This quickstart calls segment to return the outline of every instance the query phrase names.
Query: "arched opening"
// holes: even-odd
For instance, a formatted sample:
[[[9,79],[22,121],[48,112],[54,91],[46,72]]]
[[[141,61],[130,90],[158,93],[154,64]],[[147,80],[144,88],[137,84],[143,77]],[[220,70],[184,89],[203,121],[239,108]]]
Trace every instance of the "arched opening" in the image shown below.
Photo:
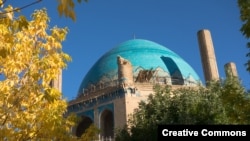
[[[181,72],[178,66],[175,61],[171,58],[170,57],[166,57],[162,56],[161,58],[164,63],[169,71],[171,77],[172,85],[184,85],[184,80]]]
[[[101,136],[105,138],[111,138],[109,137],[113,138],[114,136],[114,125],[113,114],[112,112],[108,110],[104,110],[101,115],[100,121],[101,127]]]
[[[81,137],[82,135],[88,127],[92,124],[93,124],[93,122],[89,117],[83,116],[82,115],[82,119],[79,123],[76,129],[76,135],[77,137]]]

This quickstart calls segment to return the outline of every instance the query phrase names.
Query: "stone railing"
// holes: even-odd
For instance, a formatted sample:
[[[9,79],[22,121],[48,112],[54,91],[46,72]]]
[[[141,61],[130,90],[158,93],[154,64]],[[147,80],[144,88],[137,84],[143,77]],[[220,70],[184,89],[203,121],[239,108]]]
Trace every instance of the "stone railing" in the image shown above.
[[[103,83],[100,87],[100,83],[95,85],[93,84],[92,83],[92,88],[90,87],[83,92],[84,93],[79,94],[77,98],[68,102],[68,106],[88,100],[95,99],[101,96],[103,96],[123,88],[119,85],[119,81],[118,80],[114,80],[112,81]],[[168,84],[173,85],[187,85],[189,86],[196,85],[200,84],[196,81],[192,81],[188,79],[182,79],[167,77],[157,77],[145,83],[155,84],[159,84],[168,85]],[[171,80],[171,82],[167,82],[166,80]],[[137,82],[134,84],[139,83],[141,82]]]

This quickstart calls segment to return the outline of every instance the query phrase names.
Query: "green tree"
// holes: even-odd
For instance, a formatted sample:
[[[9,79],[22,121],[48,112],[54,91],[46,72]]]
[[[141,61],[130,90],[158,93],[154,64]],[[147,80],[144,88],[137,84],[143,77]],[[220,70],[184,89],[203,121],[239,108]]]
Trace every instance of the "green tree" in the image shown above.
[[[247,96],[247,93],[242,86],[239,80],[235,78],[226,79],[223,83],[222,82],[210,82],[209,87],[184,88],[174,89],[169,86],[163,87],[157,85],[154,90],[155,94],[149,95],[147,102],[143,101],[139,103],[139,106],[131,117],[128,126],[129,128],[120,129],[117,133],[117,137],[120,141],[124,141],[124,138],[132,140],[142,140],[146,141],[155,140],[157,137],[157,129],[159,124],[172,124],[197,125],[201,125],[222,124],[250,124],[249,118],[250,116],[250,100]]]
[[[245,88],[242,86],[240,80],[236,77],[229,77],[223,82],[223,86],[221,89],[221,98],[220,98],[223,103],[224,109],[225,107],[226,114],[228,118],[228,122],[232,124],[249,124],[250,122],[250,105],[249,92],[246,92]]]
[[[240,18],[243,23],[242,28],[241,26],[240,30],[244,36],[248,39],[250,38],[250,1],[248,0],[238,0],[238,5],[240,9]],[[249,71],[250,73],[250,42],[247,43],[247,49],[248,47],[249,51],[246,55],[248,59],[247,63],[245,63],[246,67],[247,67],[247,71]]]
[[[119,128],[115,130],[115,133],[117,133],[115,137],[115,140],[118,141],[130,141],[131,139],[131,138],[128,127],[127,126],[126,124],[123,128]]]

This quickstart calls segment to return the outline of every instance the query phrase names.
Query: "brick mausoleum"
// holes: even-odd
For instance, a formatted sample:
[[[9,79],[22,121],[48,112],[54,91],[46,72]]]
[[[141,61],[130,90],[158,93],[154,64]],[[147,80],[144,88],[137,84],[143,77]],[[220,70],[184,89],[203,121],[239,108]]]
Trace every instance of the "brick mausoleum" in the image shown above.
[[[92,123],[101,129],[100,137],[113,140],[114,136],[114,130],[125,125],[128,119],[129,114],[133,113],[134,109],[138,107],[138,101],[146,100],[148,95],[153,93],[153,87],[155,84],[166,85],[172,85],[173,88],[186,87],[194,87],[202,84],[200,78],[191,66],[177,54],[164,46],[148,40],[140,39],[133,39],[124,42],[115,47],[102,56],[92,67],[84,78],[78,90],[77,98],[68,102],[68,113],[74,112],[83,120],[73,129],[73,133],[80,137],[83,133]],[[200,49],[201,59],[204,71],[205,81],[215,80],[219,78],[215,55],[211,36],[209,30],[200,30],[198,33],[198,38]],[[227,75],[228,74],[238,75],[234,63],[231,62],[225,65]],[[61,87],[61,77],[52,84],[56,87]]]

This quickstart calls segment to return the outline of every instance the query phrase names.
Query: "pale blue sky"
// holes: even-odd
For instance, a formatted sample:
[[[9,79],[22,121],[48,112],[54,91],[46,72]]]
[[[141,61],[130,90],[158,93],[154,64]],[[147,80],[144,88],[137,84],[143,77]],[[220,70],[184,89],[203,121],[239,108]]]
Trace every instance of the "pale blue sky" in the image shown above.
[[[22,13],[28,16],[36,9],[42,8],[46,7],[51,19],[50,25],[53,26],[63,27],[67,26],[70,31],[65,42],[63,42],[63,50],[70,55],[73,60],[68,64],[68,68],[63,71],[63,94],[67,99],[71,99],[75,97],[81,82],[85,75],[92,66],[101,56],[112,48],[123,42],[134,38],[147,39],[158,43],[168,48],[178,54],[190,64],[196,71],[204,84],[204,78],[199,51],[197,36],[197,31],[201,29],[209,29],[212,35],[219,72],[220,77],[225,78],[224,65],[229,62],[235,62],[239,76],[246,88],[250,90],[250,82],[249,75],[244,64],[247,60],[246,55],[248,51],[246,47],[247,40],[244,38],[239,30],[242,24],[239,17],[239,9],[236,0],[89,0],[89,2],[76,5],[77,21],[75,22],[69,19],[62,17],[60,18],[56,9],[57,5],[56,0],[44,0],[39,3],[23,10]],[[6,1],[16,6],[21,6],[36,1],[32,0],[19,1],[10,0]]]

